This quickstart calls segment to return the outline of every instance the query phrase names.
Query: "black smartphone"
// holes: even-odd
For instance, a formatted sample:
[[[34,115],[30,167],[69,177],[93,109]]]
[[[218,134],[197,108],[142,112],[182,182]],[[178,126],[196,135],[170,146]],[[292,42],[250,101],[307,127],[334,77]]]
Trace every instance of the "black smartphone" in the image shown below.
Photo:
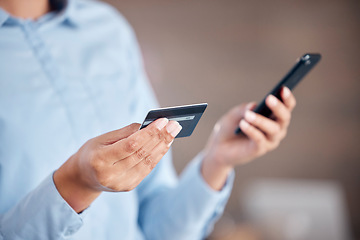
[[[299,58],[294,66],[285,76],[273,89],[273,90],[268,93],[262,101],[253,111],[266,117],[271,117],[272,112],[266,105],[265,100],[267,96],[271,94],[278,98],[278,99],[282,101],[280,94],[282,87],[286,86],[291,90],[295,88],[295,87],[304,77],[321,59],[321,55],[317,53],[308,53]],[[239,127],[235,130],[235,134],[243,133]]]

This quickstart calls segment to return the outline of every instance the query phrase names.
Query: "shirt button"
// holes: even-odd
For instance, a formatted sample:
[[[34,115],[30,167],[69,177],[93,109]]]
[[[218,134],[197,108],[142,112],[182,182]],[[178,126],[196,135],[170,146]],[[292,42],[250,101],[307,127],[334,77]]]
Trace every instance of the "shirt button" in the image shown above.
[[[75,225],[77,226],[68,227],[65,232],[64,234],[65,236],[69,236],[72,235],[78,231],[81,226],[82,225]]]
[[[65,235],[64,233],[65,236],[69,236],[73,234],[74,233],[74,229],[70,227],[65,231]]]

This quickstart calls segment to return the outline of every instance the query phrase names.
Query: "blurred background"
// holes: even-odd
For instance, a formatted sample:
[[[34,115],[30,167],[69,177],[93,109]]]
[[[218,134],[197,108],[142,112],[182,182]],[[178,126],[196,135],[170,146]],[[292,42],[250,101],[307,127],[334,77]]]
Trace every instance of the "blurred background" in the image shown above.
[[[269,1],[247,0],[177,0],[106,0],[120,11],[134,27],[143,52],[146,70],[162,107],[203,102],[208,102],[209,106],[193,135],[189,138],[177,140],[173,147],[174,163],[179,174],[185,166],[204,146],[213,126],[219,117],[236,104],[251,101],[259,101],[285,74],[300,56],[307,52],[320,52],[324,58],[294,91],[298,104],[295,110],[287,138],[278,149],[252,163],[237,168],[234,188],[224,215],[216,225],[210,239],[287,239],[291,240],[314,239],[360,239],[360,123],[360,1],[356,0],[277,0]]]

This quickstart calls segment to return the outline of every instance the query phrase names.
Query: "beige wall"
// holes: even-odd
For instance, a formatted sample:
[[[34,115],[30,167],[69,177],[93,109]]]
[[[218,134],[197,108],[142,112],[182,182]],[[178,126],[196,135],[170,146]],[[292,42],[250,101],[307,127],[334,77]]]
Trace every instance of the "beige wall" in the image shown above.
[[[360,240],[360,171],[360,149],[359,145],[360,123],[360,103],[359,99],[360,75],[360,2],[355,0],[304,0],[300,1],[278,0],[269,1],[239,0],[200,0],[196,1],[134,0],[107,0],[121,11],[134,27],[143,51],[147,71],[162,106],[168,106],[204,102],[208,102],[209,106],[199,125],[191,138],[177,140],[174,145],[174,156],[176,169],[180,172],[186,164],[204,145],[214,123],[227,109],[241,102],[260,100],[264,95],[287,71],[293,64],[296,58],[306,52],[320,52],[323,56],[322,62],[299,86],[295,92],[298,102],[288,136],[280,148],[253,163],[236,169],[236,181],[227,210],[236,220],[241,218],[238,197],[245,186],[254,179],[260,177],[273,177],[303,179],[336,179],[345,187],[351,215],[352,229]]]

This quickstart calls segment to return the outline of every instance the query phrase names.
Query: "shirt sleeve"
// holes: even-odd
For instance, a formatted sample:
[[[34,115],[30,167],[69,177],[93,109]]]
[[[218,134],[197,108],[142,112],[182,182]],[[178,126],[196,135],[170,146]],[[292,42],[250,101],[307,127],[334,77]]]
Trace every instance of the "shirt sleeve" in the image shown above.
[[[21,240],[26,239],[33,240],[64,239],[69,237],[75,233],[83,224],[83,218],[86,213],[78,214],[70,207],[57,191],[51,174],[35,189],[32,191],[16,205],[7,212],[0,216],[0,240],[2,235],[3,239]]]
[[[147,239],[203,239],[210,233],[214,224],[223,212],[225,206],[230,195],[234,179],[234,172],[230,173],[224,186],[221,191],[216,191],[210,188],[203,178],[200,171],[202,158],[202,154],[199,154],[187,167],[183,172],[178,182],[174,183],[172,174],[173,170],[169,163],[171,160],[167,158],[163,159],[159,167],[153,175],[149,176],[157,187],[147,194],[141,204],[139,220],[141,226]]]

